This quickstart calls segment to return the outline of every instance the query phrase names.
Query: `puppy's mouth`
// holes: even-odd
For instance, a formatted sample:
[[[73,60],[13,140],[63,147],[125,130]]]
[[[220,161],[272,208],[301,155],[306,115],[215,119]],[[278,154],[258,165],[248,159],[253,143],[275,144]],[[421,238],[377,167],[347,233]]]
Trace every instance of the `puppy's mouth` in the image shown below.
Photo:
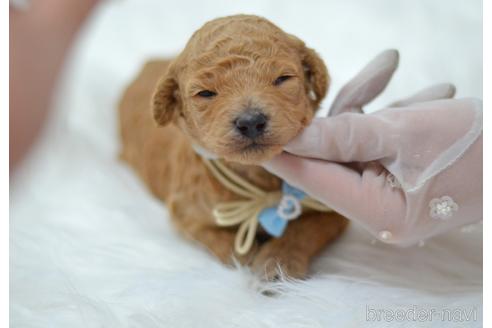
[[[269,145],[256,142],[251,142],[251,143],[239,149],[238,152],[242,152],[244,153],[251,152],[255,152],[259,151],[264,150],[269,147]]]
[[[269,142],[252,141],[245,144],[236,145],[234,150],[229,152],[224,156],[226,159],[246,164],[253,164],[255,165],[268,160],[282,151],[282,145]]]
[[[222,158],[227,161],[250,165],[258,165],[271,159],[275,156],[281,153],[286,143],[284,139],[271,132],[269,134],[256,138],[243,138],[236,135],[228,135],[217,138],[217,142],[208,146],[204,145],[208,149],[214,154],[216,158]]]

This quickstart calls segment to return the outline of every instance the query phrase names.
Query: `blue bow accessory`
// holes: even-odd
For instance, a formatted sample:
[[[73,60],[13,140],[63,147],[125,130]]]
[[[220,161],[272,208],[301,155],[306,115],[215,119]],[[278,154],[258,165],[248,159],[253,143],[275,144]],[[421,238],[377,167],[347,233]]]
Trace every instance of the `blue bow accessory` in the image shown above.
[[[302,214],[302,208],[301,201],[305,198],[306,194],[302,191],[292,186],[285,182],[282,183],[282,191],[283,195],[278,205],[276,206],[266,208],[259,213],[258,220],[266,232],[275,237],[279,237],[282,236],[286,228],[288,221],[296,219]]]

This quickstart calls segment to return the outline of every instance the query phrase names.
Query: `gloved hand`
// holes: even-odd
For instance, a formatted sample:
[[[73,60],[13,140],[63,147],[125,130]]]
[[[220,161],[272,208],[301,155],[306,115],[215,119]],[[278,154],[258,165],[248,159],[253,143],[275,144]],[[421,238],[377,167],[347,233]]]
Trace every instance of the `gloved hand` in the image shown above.
[[[403,245],[409,245],[457,227],[482,220],[482,102],[474,99],[453,99],[454,86],[446,84],[433,86],[371,114],[363,114],[362,107],[376,97],[385,88],[398,64],[398,52],[390,50],[381,54],[366,66],[360,73],[341,89],[332,106],[329,118],[317,118],[296,138],[286,146],[285,152],[264,165],[267,169],[352,220],[362,225],[377,238],[385,242]]]

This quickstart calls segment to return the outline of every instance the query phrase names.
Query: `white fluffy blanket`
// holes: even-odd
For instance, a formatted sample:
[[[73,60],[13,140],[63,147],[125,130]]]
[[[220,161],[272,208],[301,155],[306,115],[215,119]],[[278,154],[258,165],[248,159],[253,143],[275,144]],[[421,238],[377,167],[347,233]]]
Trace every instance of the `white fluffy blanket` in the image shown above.
[[[402,56],[400,68],[392,84],[371,110],[432,83],[451,81],[458,86],[458,96],[481,96],[481,3],[473,1],[314,1],[303,4],[297,1],[159,1],[128,0],[105,2],[90,22],[74,50],[59,90],[55,110],[45,135],[25,167],[14,180],[10,196],[10,288],[11,298],[10,311],[12,327],[405,327],[482,327],[482,227],[465,233],[457,231],[426,242],[425,246],[402,249],[371,242],[371,237],[353,225],[344,237],[323,253],[313,266],[311,279],[301,282],[260,283],[245,269],[226,269],[203,250],[179,237],[170,225],[165,207],[151,196],[130,170],[117,160],[116,104],[121,91],[147,58],[171,55],[179,51],[194,30],[210,18],[235,13],[252,13],[265,16],[317,49],[325,59],[333,77],[332,91],[324,107],[333,99],[333,92],[378,52],[387,48],[399,48]],[[274,296],[264,296],[263,290],[275,291]]]

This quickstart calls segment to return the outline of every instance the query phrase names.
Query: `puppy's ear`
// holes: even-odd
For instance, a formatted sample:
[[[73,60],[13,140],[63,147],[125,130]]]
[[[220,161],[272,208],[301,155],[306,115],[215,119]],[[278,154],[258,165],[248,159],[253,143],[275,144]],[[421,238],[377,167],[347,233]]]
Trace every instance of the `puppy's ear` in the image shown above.
[[[330,80],[328,71],[323,61],[317,53],[312,49],[307,47],[303,41],[296,37],[290,34],[288,34],[289,39],[298,50],[303,67],[304,66],[306,86],[306,91],[310,99],[314,109],[318,109],[318,106],[325,96],[327,92]]]
[[[320,57],[313,49],[306,47],[303,42],[300,54],[301,52],[301,59],[305,70],[306,86],[306,90],[313,106],[316,110],[325,96],[329,87],[330,79],[327,68]]]
[[[181,101],[179,93],[179,86],[177,81],[173,64],[170,64],[164,76],[159,81],[154,92],[151,103],[154,120],[160,125],[165,125],[170,122],[180,109],[181,105]]]

